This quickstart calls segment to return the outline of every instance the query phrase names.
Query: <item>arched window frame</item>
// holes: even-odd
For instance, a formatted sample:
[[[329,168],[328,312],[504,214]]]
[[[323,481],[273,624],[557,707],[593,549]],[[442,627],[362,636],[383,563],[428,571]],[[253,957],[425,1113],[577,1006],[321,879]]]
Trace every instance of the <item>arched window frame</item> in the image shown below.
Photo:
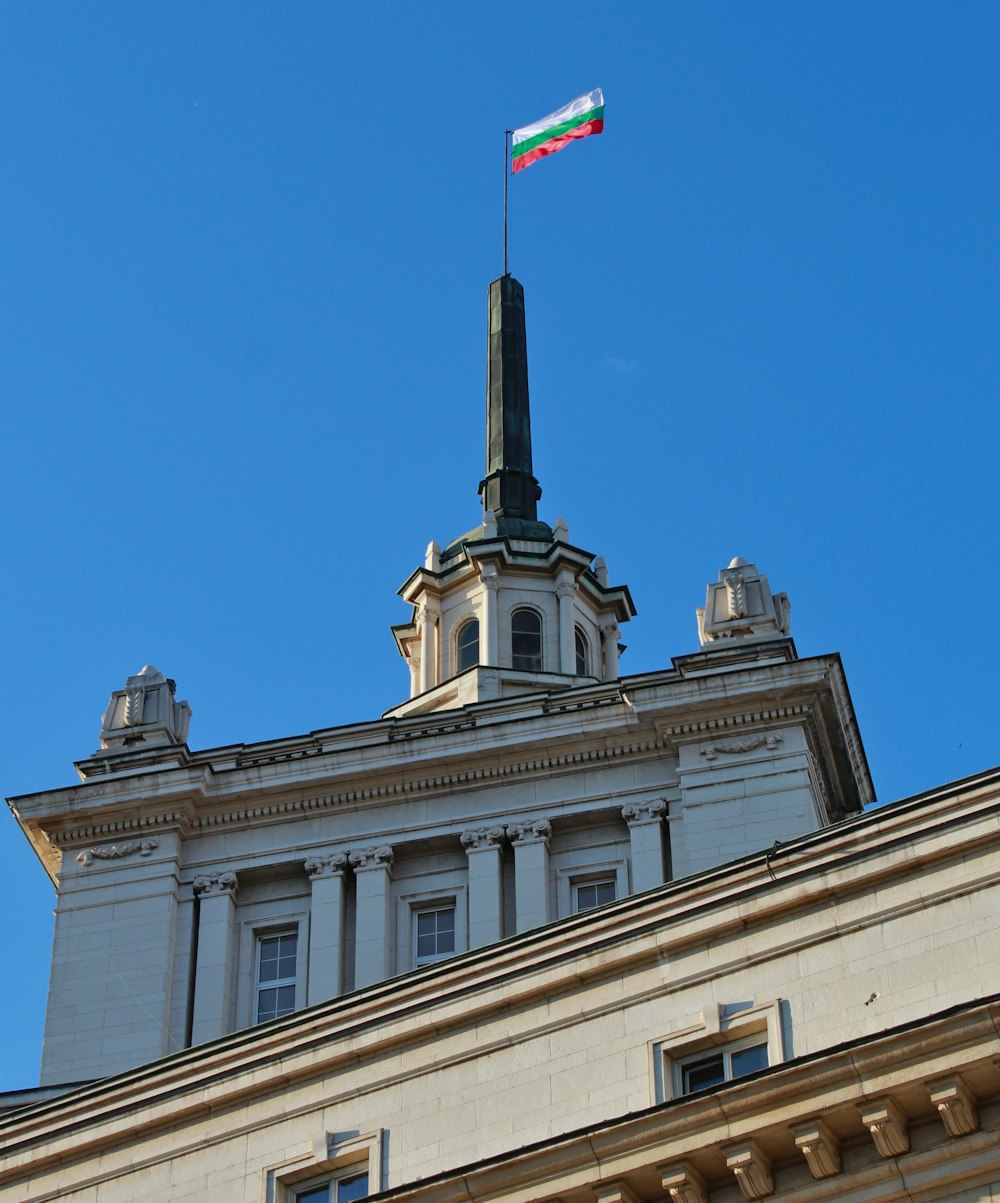
[[[544,617],[538,610],[531,606],[520,605],[512,611],[510,617],[511,651],[511,666],[529,671],[541,671],[544,666]],[[518,635],[535,637],[536,631],[516,631],[515,627],[519,615],[529,615],[537,625],[537,651],[530,654],[531,664],[517,664],[519,654],[523,659],[527,657],[527,653],[516,651],[516,640]]]
[[[591,660],[590,642],[583,628],[578,623],[574,629],[574,646],[576,675],[592,675],[590,670]]]
[[[457,629],[455,637],[455,657],[456,673],[460,673],[480,663],[480,641],[481,637],[480,624],[477,617],[471,616],[464,620]],[[475,631],[474,647],[475,651],[474,658],[463,664],[463,651],[466,645],[463,644],[463,638],[473,627]],[[469,647],[474,645],[470,642]]]

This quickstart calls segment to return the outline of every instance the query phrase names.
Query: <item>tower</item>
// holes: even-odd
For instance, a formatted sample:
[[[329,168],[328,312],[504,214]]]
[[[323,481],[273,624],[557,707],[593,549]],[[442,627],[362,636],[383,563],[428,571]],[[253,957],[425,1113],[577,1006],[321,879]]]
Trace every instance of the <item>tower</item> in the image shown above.
[[[610,682],[619,678],[620,626],[636,614],[627,586],[610,586],[605,561],[571,543],[566,521],[559,517],[552,526],[538,519],[537,503],[541,495],[532,460],[524,293],[522,285],[508,274],[489,284],[486,411],[486,474],[478,486],[483,508],[481,525],[441,547],[435,540],[428,545],[424,562],[405,582],[399,593],[413,607],[410,622],[393,627],[396,643],[410,670],[410,700],[387,712],[387,716],[425,713],[546,689],[567,688],[578,682]]]

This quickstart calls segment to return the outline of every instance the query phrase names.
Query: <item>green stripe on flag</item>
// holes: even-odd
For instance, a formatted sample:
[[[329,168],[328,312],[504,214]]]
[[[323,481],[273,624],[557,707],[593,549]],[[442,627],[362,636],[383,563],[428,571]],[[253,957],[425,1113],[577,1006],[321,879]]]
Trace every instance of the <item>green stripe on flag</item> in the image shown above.
[[[516,158],[553,139],[581,125],[591,121],[602,120],[604,115],[604,106],[602,105],[567,121],[554,126],[522,142],[516,144],[512,150],[512,158]]]

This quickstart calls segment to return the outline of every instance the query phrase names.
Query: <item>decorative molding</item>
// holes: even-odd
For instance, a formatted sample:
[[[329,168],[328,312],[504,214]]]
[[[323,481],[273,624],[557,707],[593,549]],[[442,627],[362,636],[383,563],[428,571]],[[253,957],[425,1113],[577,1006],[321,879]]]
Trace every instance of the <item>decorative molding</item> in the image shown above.
[[[744,576],[740,573],[725,576],[725,583],[729,613],[732,619],[743,617],[747,616],[746,586]]]
[[[352,850],[349,854],[349,862],[354,871],[363,871],[377,869],[389,869],[393,862],[394,854],[393,848],[387,845],[381,845],[364,849]]]
[[[708,1203],[709,1197],[705,1180],[696,1168],[688,1162],[681,1162],[676,1164],[660,1166],[659,1171],[663,1188],[671,1203]]]
[[[123,843],[92,847],[79,853],[76,859],[82,866],[90,866],[95,859],[104,860],[120,859],[137,853],[142,857],[149,857],[154,849],[158,848],[158,841],[154,839],[127,841]]]
[[[551,823],[546,819],[537,819],[533,820],[526,820],[508,825],[506,829],[508,837],[515,846],[545,841],[551,836]]]
[[[194,880],[193,887],[195,894],[200,898],[218,895],[227,895],[234,896],[238,890],[238,878],[236,873],[232,871],[219,871],[197,876]]]
[[[629,826],[654,822],[659,822],[668,810],[666,799],[656,798],[645,802],[635,802],[629,803],[622,807],[621,813],[623,818]]]
[[[745,754],[766,745],[769,750],[773,751],[782,740],[782,736],[775,734],[751,736],[745,739],[726,743],[715,743],[706,748],[700,750],[700,755],[709,761],[714,760],[718,754],[733,755]]]
[[[953,1077],[935,1081],[927,1084],[932,1103],[936,1108],[949,1135],[955,1137],[969,1135],[979,1129],[979,1119],[976,1097],[959,1075]]]
[[[774,1181],[770,1159],[753,1139],[741,1143],[725,1147],[721,1150],[726,1160],[727,1167],[732,1171],[745,1198],[752,1201],[763,1199],[774,1192]]]
[[[133,727],[141,725],[142,721],[145,690],[140,685],[125,689],[125,702],[123,714],[123,724],[127,727]]]
[[[304,861],[304,869],[310,880],[314,880],[342,875],[347,866],[348,860],[347,855],[343,853],[332,853],[313,856]]]
[[[887,1097],[859,1105],[858,1109],[863,1123],[871,1135],[880,1155],[887,1159],[906,1153],[910,1147],[907,1119],[894,1102]]]
[[[834,1176],[840,1172],[842,1164],[839,1139],[820,1118],[808,1122],[792,1126],[791,1130],[797,1147],[803,1154],[814,1179],[820,1180]]]
[[[462,845],[468,853],[480,850],[498,848],[504,836],[506,830],[501,826],[493,826],[477,828],[463,832],[460,837]]]

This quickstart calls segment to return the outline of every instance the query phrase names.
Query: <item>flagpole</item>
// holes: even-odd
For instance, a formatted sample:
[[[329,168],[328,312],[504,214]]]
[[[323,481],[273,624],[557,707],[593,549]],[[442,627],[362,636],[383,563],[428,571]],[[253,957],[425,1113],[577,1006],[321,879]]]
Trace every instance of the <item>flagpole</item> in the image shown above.
[[[505,130],[504,135],[505,153],[504,178],[504,275],[508,275],[508,187],[509,165],[509,142],[510,130]]]

